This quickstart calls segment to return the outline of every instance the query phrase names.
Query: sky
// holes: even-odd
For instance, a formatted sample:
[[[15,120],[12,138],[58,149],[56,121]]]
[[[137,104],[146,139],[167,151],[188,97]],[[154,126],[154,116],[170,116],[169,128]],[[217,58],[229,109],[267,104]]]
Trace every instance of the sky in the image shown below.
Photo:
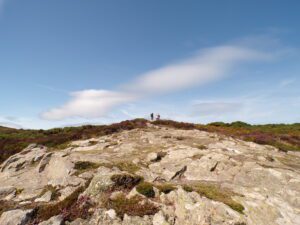
[[[205,123],[216,121],[230,122],[239,120],[254,124],[279,123],[295,123],[300,121],[300,1],[262,0],[241,1],[237,0],[220,1],[214,0],[205,1],[155,0],[150,1],[92,0],[88,1],[78,0],[0,0],[0,125],[19,128],[44,129],[85,124],[106,124],[134,118],[149,118],[150,113],[160,114],[162,119],[171,119],[188,122]]]

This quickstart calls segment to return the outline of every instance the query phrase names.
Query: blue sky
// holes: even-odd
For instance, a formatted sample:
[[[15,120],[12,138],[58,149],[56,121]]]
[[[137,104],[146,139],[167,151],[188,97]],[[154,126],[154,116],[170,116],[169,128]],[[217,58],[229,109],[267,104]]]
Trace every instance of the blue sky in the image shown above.
[[[147,117],[152,112],[161,114],[162,118],[201,123],[216,121],[228,122],[241,120],[251,123],[287,123],[300,122],[300,24],[300,2],[296,0],[286,2],[277,0],[269,1],[195,1],[158,0],[144,1],[53,0],[49,1],[27,0],[0,0],[0,124],[8,126],[28,128],[43,128],[90,123],[95,124],[108,123],[138,117]]]

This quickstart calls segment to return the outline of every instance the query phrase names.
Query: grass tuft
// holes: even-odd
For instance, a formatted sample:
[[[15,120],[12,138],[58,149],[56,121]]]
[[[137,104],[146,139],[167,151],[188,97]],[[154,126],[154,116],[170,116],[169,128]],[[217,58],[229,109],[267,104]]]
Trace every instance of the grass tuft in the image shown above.
[[[108,197],[102,201],[104,207],[108,209],[114,209],[119,217],[123,219],[125,213],[126,214],[130,216],[138,216],[142,217],[146,215],[153,215],[157,213],[159,209],[159,208],[152,203],[147,200],[143,199],[139,196],[135,196],[131,198],[125,198],[127,197],[123,194],[113,199],[111,199]]]
[[[153,187],[154,186],[150,183],[146,182],[143,182],[136,186],[136,188],[137,192],[149,198],[153,198],[155,197],[155,193]]]
[[[234,210],[240,213],[243,213],[244,207],[239,203],[233,200],[232,197],[234,193],[228,190],[222,189],[219,187],[215,185],[201,183],[197,183],[197,184],[190,185],[186,185],[182,188],[186,191],[189,192],[196,191],[199,195],[204,196],[215,201],[217,201],[222,202],[230,207]]]
[[[142,181],[143,181],[143,177],[135,175],[127,174],[116,174],[112,176],[111,179],[114,183],[114,185],[113,189],[130,189],[137,185],[138,184]]]
[[[164,184],[155,185],[156,188],[158,188],[160,192],[167,194],[174,190],[178,189],[177,188],[175,185],[168,183],[162,183]]]

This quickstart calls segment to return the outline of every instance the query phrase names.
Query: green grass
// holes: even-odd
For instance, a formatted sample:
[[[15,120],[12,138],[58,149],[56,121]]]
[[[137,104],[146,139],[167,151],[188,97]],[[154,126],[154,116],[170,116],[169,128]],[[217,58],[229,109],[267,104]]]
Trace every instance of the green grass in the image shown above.
[[[113,163],[113,166],[115,166],[121,170],[129,173],[133,173],[133,174],[139,170],[140,168],[140,167],[133,163],[128,161],[119,161],[121,162],[117,162]]]
[[[157,213],[159,209],[159,208],[152,203],[146,200],[146,201],[140,197],[139,196],[135,196],[131,198],[126,198],[126,196],[124,195],[120,195],[115,198],[111,199],[108,197],[102,201],[103,206],[108,209],[114,209],[119,217],[123,219],[125,213],[130,216],[138,216],[142,217],[146,215],[153,215]]]
[[[161,192],[167,194],[171,192],[172,191],[177,189],[176,186],[170,183],[161,183],[163,184],[158,184],[154,186]]]
[[[78,176],[79,175],[85,172],[96,169],[101,166],[101,164],[87,161],[77,161],[79,162],[75,162],[74,167],[75,170],[77,170],[74,175]]]
[[[86,139],[112,134],[124,130],[131,130],[137,128],[141,128],[146,127],[147,120],[141,119],[136,119],[134,120],[129,120],[109,125],[101,125],[99,126],[87,125],[79,127],[73,127],[57,128],[46,130],[35,130],[15,129],[3,127],[0,126],[0,164],[4,161],[9,157],[19,152],[30,144],[35,143],[44,145],[53,149],[60,149],[68,147],[68,143],[75,140]]]
[[[155,193],[153,187],[154,186],[150,183],[146,182],[141,182],[143,183],[138,184],[136,187],[137,192],[149,198],[153,198],[155,197]]]
[[[133,175],[125,173],[120,173],[122,174],[116,174],[111,177],[111,179],[114,183],[114,185],[113,189],[122,189],[127,188],[125,189],[130,189],[137,185],[138,184],[143,181],[143,177],[137,175]]]
[[[241,139],[247,141],[251,141],[259,144],[270,145],[275,147],[282,151],[300,151],[300,123],[288,124],[276,124],[254,125],[249,124],[239,121],[231,123],[217,122],[212,123],[205,125],[179,122],[168,120],[160,120],[152,122],[153,124],[181,129],[189,130],[194,129],[222,134],[232,137]]]
[[[239,203],[233,200],[232,197],[234,193],[228,190],[222,189],[219,187],[215,185],[208,184],[202,183],[195,183],[197,184],[187,185],[183,187],[185,191],[190,192],[194,191],[198,193],[200,195],[213,200],[221,202],[227,205],[233,209],[234,210],[240,213],[243,213],[244,207]]]

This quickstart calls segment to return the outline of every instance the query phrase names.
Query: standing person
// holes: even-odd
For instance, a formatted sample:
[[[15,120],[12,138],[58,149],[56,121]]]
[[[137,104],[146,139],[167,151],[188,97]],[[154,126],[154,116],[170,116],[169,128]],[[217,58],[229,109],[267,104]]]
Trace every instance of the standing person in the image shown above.
[[[157,116],[156,120],[160,120],[160,114],[157,114]]]
[[[152,113],[150,114],[151,120],[152,122],[154,119],[154,114]]]

